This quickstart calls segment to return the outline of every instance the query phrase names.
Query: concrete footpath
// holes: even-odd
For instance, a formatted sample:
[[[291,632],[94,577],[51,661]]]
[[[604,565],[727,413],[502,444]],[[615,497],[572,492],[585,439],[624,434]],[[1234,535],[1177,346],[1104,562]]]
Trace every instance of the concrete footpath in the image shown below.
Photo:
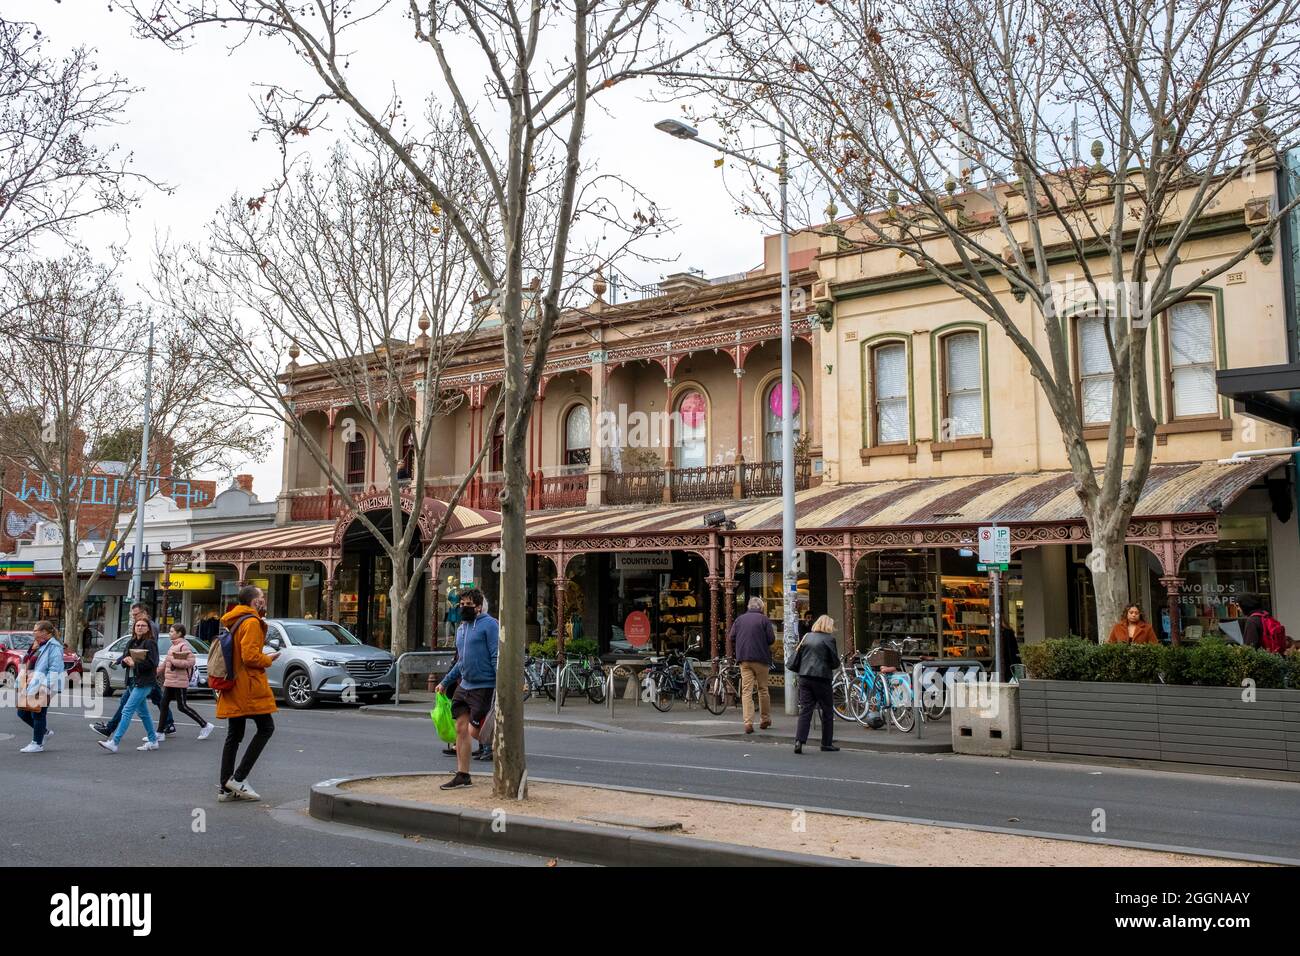
[[[525,725],[548,729],[582,730],[613,733],[651,733],[726,740],[741,740],[756,744],[792,746],[797,717],[785,715],[778,696],[773,702],[772,727],[760,732],[756,721],[754,735],[745,735],[739,708],[729,708],[722,716],[714,716],[702,707],[689,708],[679,700],[668,713],[661,713],[649,704],[616,699],[613,719],[607,704],[595,705],[584,699],[572,699],[556,714],[555,702],[544,699],[531,699],[525,703]],[[906,734],[893,729],[872,730],[854,722],[836,721],[835,744],[843,749],[900,753],[948,753],[952,751],[950,720],[946,717],[938,721],[925,722],[920,738],[915,730]],[[395,704],[362,706],[360,711],[371,716],[405,717],[428,720],[433,697],[420,692],[419,699]],[[808,747],[820,744],[820,730],[815,720]]]

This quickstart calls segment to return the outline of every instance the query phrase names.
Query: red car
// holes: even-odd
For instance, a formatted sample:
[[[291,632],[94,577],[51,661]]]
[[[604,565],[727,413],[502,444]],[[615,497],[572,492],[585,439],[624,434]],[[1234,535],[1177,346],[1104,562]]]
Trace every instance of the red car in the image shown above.
[[[15,682],[22,666],[22,660],[31,647],[34,639],[34,631],[0,631],[0,681]],[[63,657],[65,675],[79,674],[83,672],[82,662],[78,655],[65,646]]]

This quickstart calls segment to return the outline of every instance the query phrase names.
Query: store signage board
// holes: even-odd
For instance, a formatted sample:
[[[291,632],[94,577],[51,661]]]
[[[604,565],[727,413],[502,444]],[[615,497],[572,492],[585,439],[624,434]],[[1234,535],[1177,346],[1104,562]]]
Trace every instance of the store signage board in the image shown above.
[[[471,554],[470,556],[462,556],[460,560],[460,583],[462,587],[471,587],[475,584],[474,569],[474,558]]]
[[[673,571],[672,555],[667,551],[655,551],[653,552],[619,552],[615,554],[615,569],[625,572],[646,572]]]
[[[259,573],[266,575],[283,575],[310,574],[318,570],[317,562],[307,561],[264,561],[259,564],[258,569]]]
[[[169,582],[169,591],[204,591],[216,589],[216,573],[189,572],[179,572],[173,571],[166,580]]]
[[[624,624],[624,635],[629,644],[638,648],[645,646],[650,640],[651,627],[648,615],[642,611],[633,611],[626,618]]]
[[[978,531],[978,559],[981,564],[1009,564],[1011,557],[1011,536],[1009,527],[991,526],[981,526]]]
[[[995,570],[1000,571],[1006,571],[1009,569],[1009,565],[1005,563],[995,564],[978,563],[977,566],[977,571],[982,573]]]

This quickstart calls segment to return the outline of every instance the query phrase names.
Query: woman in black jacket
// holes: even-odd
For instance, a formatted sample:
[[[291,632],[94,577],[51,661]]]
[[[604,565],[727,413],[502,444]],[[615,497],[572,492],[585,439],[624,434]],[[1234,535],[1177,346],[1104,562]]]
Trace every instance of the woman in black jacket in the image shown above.
[[[136,749],[143,751],[158,751],[157,734],[148,706],[149,695],[156,687],[159,662],[158,643],[148,617],[139,617],[132,624],[132,638],[119,662],[123,666],[131,669],[133,684],[118,726],[111,740],[98,741],[100,746],[112,753],[116,753],[135,715],[138,710],[146,733],[146,739],[143,745]]]
[[[834,716],[832,694],[832,678],[841,665],[834,634],[834,620],[823,614],[813,625],[811,631],[799,642],[794,657],[786,667],[798,674],[799,713],[794,750],[796,754],[802,753],[802,748],[808,737],[814,708],[820,708],[822,731],[821,751],[839,751],[833,744]]]

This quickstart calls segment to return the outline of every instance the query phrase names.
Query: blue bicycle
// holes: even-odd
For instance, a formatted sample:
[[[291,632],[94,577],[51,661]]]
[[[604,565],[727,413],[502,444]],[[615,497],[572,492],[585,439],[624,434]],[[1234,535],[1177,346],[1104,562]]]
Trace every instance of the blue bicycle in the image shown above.
[[[859,653],[842,660],[840,670],[832,680],[832,693],[835,712],[840,718],[855,720],[869,727],[876,728],[883,726],[886,716],[900,732],[908,733],[913,729],[915,721],[911,680],[907,674],[892,667],[875,668]]]

